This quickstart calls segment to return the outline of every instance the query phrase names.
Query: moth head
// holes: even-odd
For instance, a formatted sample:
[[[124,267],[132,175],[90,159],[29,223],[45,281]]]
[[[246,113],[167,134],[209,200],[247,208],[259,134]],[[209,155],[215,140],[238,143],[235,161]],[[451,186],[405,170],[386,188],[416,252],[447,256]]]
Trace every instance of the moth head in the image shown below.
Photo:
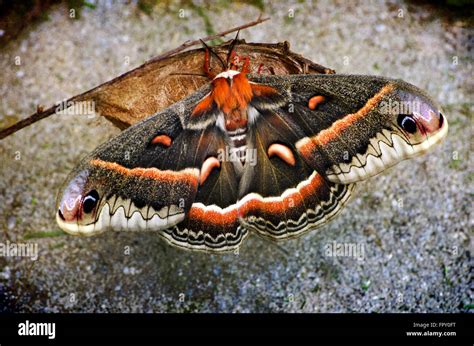
[[[99,189],[91,185],[89,178],[89,171],[85,169],[79,172],[73,172],[66,182],[61,194],[58,196],[57,205],[57,210],[56,219],[60,227],[67,232],[73,234],[90,234],[94,233],[94,226],[101,207],[102,195]]]

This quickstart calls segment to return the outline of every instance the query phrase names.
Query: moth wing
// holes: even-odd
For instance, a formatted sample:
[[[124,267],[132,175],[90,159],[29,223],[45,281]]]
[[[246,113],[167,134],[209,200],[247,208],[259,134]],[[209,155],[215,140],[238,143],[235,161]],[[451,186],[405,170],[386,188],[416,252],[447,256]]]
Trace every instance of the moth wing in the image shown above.
[[[209,131],[217,133],[207,152],[206,158],[207,162],[214,162],[218,158],[219,165],[208,171],[208,167],[203,167],[209,174],[199,188],[194,201],[184,221],[172,228],[164,231],[169,241],[177,246],[189,249],[210,252],[220,252],[231,251],[239,247],[247,235],[247,230],[240,226],[237,203],[238,197],[238,176],[232,161],[219,158],[229,146],[218,127],[211,127]]]
[[[269,86],[277,92],[273,99],[281,98],[279,102],[269,102],[265,98],[255,101],[255,107],[259,110],[272,109],[283,117],[290,128],[300,130],[300,137],[294,144],[301,158],[311,167],[331,181],[344,183],[361,181],[390,166],[381,160],[381,142],[385,142],[386,146],[393,147],[392,141],[384,135],[392,130],[389,114],[382,114],[378,107],[394,95],[398,81],[382,77],[349,75],[300,75],[283,78],[279,76],[265,76],[252,78],[253,82]],[[315,96],[320,98],[320,102],[311,109],[310,101]],[[392,164],[400,161],[399,154],[393,151]],[[341,167],[346,167],[347,172],[341,172]],[[277,109],[270,104],[279,104]],[[378,160],[368,160],[371,156]],[[375,163],[375,167],[370,167],[370,163]],[[349,169],[356,166],[359,168],[354,170]]]
[[[265,237],[276,240],[292,238],[323,225],[333,218],[349,200],[354,184],[343,185],[330,182],[303,159],[296,149],[295,144],[303,135],[302,129],[295,124],[289,124],[287,115],[280,110],[260,109],[259,114],[250,129],[251,136],[249,146],[248,158],[250,154],[255,156],[254,162],[249,161],[241,181],[240,190],[239,212],[241,216],[241,223],[245,228],[252,230]]]
[[[385,116],[373,111],[394,90],[393,81],[382,77],[331,75],[302,75],[296,76],[250,76],[254,97],[250,103],[252,144],[257,154],[256,166],[248,166],[243,176],[240,189],[242,225],[270,238],[281,239],[292,237],[322,225],[334,217],[348,200],[354,187],[353,183],[368,178],[374,172],[365,170],[369,155],[378,155],[373,142],[379,140],[379,131],[390,126]],[[361,165],[356,176],[340,179],[340,172],[334,170],[341,165]],[[311,106],[312,100],[317,101]]]
[[[131,230],[138,229],[155,230],[167,240],[175,245],[192,249],[216,251],[233,249],[240,244],[247,232],[238,226],[237,215],[227,223],[223,223],[221,218],[213,218],[215,210],[233,209],[238,197],[238,184],[233,165],[228,162],[219,162],[219,166],[209,170],[208,174],[203,182],[202,172],[206,159],[216,156],[225,149],[226,140],[222,129],[203,123],[216,116],[212,112],[200,115],[199,120],[190,121],[192,112],[198,102],[209,93],[210,88],[206,86],[187,98],[124,131],[116,137],[100,146],[79,165],[71,174],[66,185],[73,185],[73,189],[67,187],[63,195],[77,189],[77,177],[86,177],[80,187],[83,193],[92,189],[98,191],[100,196],[100,208],[91,224],[85,226],[80,224],[78,233],[84,234],[86,229],[94,234],[106,228]],[[200,211],[199,207],[210,207]],[[211,221],[218,220],[217,224]]]

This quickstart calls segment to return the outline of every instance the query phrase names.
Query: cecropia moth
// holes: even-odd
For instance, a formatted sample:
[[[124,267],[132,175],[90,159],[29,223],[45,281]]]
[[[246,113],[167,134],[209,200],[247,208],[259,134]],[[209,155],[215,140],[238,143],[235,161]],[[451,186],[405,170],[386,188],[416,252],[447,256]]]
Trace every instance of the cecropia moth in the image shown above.
[[[70,174],[58,199],[57,223],[69,234],[90,236],[108,230],[140,230],[155,231],[173,245],[189,249],[216,252],[233,250],[239,247],[248,234],[253,233],[275,240],[293,238],[321,226],[333,218],[348,201],[355,184],[379,173],[401,161],[425,152],[447,135],[448,123],[435,102],[421,90],[403,81],[380,77],[357,75],[318,74],[281,76],[248,74],[250,61],[231,52],[223,72],[215,75],[209,67],[210,51],[206,50],[204,58],[204,71],[211,81],[191,95],[160,112],[130,127],[85,158]],[[234,63],[237,58],[245,62],[240,69]]]

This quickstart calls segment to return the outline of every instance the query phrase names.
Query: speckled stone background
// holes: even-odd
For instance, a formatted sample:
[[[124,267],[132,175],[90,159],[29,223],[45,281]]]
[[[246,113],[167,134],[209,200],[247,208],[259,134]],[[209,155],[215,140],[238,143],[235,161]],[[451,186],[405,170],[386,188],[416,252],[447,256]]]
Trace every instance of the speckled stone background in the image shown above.
[[[276,244],[254,237],[246,240],[239,253],[219,256],[185,252],[169,246],[154,234],[107,233],[88,240],[60,234],[54,220],[56,194],[67,174],[83,156],[119,132],[103,119],[55,115],[0,141],[0,242],[32,242],[38,244],[39,259],[0,257],[0,311],[80,312],[230,312],[455,312],[472,310],[472,234],[473,164],[472,159],[473,31],[467,22],[438,8],[399,1],[384,2],[320,1],[312,3],[283,1],[264,3],[263,13],[272,17],[271,22],[243,31],[240,36],[250,41],[274,42],[289,40],[293,50],[340,73],[374,74],[400,78],[425,89],[441,103],[450,126],[447,140],[425,156],[405,162],[359,186],[355,197],[333,222],[299,239]],[[71,19],[65,6],[53,7],[46,21],[32,27],[0,50],[0,119],[3,125],[32,113],[38,104],[50,105],[102,83],[187,40],[206,36],[206,17],[216,32],[256,19],[260,12],[258,6],[243,3],[210,5],[200,11],[178,3],[156,7],[149,16],[132,4],[100,2],[95,9],[83,8],[81,19]],[[353,243],[364,249],[363,258],[327,256],[325,248],[334,242],[344,244]],[[184,9],[185,18],[179,18],[180,8]],[[15,57],[20,57],[21,65],[15,65]]]

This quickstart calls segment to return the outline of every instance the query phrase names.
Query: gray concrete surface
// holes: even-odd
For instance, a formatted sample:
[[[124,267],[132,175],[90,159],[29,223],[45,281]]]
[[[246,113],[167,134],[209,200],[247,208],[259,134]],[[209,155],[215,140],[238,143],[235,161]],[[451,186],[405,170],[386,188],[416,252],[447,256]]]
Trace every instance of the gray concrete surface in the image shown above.
[[[375,74],[401,78],[427,90],[442,104],[451,129],[446,141],[427,155],[405,162],[359,186],[356,195],[336,220],[324,227],[299,239],[276,244],[254,237],[247,240],[239,253],[220,256],[185,252],[169,246],[153,234],[107,233],[88,240],[60,234],[54,220],[56,194],[63,180],[81,157],[118,132],[106,120],[54,115],[0,142],[0,242],[31,242],[39,246],[39,259],[0,257],[0,311],[80,312],[230,312],[453,312],[469,310],[473,297],[470,279],[473,222],[472,218],[473,178],[471,147],[472,139],[473,84],[472,31],[465,22],[428,7],[416,7],[400,1],[380,2],[321,2],[307,3],[283,2],[265,2],[265,13],[272,17],[271,22],[242,32],[241,36],[250,41],[274,42],[289,40],[293,50],[340,73]],[[185,6],[186,18],[179,18],[179,5],[173,4],[167,9],[160,7],[149,17],[132,6],[112,5],[104,1],[94,10],[85,8],[79,21],[68,18],[66,8],[58,7],[51,12],[49,20],[36,26],[0,50],[0,120],[4,121],[32,113],[37,104],[48,105],[86,90],[126,71],[159,53],[206,34],[202,18]],[[205,11],[217,31],[257,18],[259,10],[254,6],[239,3],[226,6],[214,5]],[[333,242],[356,244],[364,249],[363,258],[327,256],[325,247]],[[21,57],[21,65],[15,65],[15,56]]]

